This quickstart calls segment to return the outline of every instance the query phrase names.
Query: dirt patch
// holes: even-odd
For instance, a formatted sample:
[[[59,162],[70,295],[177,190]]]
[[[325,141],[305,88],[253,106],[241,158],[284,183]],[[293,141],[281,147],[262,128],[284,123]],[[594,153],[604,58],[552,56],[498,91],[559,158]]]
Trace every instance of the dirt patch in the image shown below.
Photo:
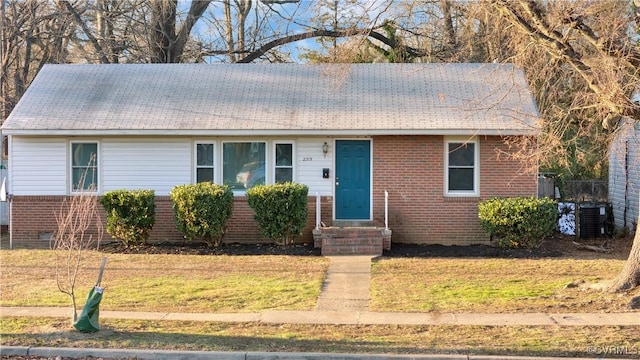
[[[541,248],[557,251],[561,252],[563,257],[569,257],[581,259],[589,259],[593,258],[608,259],[620,259],[625,260],[628,258],[633,241],[633,236],[619,237],[609,237],[586,239],[577,239],[573,236],[569,236],[558,234],[546,240],[542,243]],[[605,252],[598,252],[585,249],[580,249],[575,243],[577,242],[583,245],[590,245],[608,250]]]

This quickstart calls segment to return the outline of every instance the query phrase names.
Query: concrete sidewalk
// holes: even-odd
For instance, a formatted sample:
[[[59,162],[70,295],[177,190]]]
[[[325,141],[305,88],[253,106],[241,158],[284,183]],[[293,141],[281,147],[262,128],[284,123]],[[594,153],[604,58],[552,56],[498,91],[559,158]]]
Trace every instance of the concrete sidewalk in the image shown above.
[[[116,349],[79,348],[24,347],[0,347],[0,355],[7,356],[36,356],[49,358],[64,357],[75,358],[88,357],[108,359],[128,359],[132,357],[142,360],[267,360],[395,360],[535,360],[566,360],[566,357],[542,357],[491,355],[457,354],[405,354],[401,355],[385,354],[353,354],[331,353],[303,353],[271,352],[225,352],[191,351]],[[573,358],[579,360],[586,360],[589,358]]]
[[[143,320],[222,322],[232,322],[237,323],[256,322],[268,324],[324,324],[347,325],[474,325],[497,326],[515,326],[519,325],[536,326],[558,325],[563,326],[640,326],[640,312],[616,313],[497,313],[406,313],[384,312],[318,311],[267,311],[248,313],[182,313],[107,311],[100,310],[100,318]],[[52,307],[0,307],[0,317],[70,317],[70,308]]]

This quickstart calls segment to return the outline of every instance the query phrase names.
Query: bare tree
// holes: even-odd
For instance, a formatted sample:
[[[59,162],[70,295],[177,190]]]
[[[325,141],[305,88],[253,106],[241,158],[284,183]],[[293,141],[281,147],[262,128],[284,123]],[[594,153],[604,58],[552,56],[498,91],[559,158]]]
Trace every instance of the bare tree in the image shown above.
[[[0,122],[7,117],[41,67],[46,63],[55,62],[64,62],[68,54],[66,38],[70,35],[71,29],[67,19],[61,15],[58,8],[50,3],[35,0],[21,1],[0,1],[0,75]]]
[[[71,298],[73,312],[73,322],[77,322],[77,308],[75,286],[87,250],[93,247],[99,247],[104,231],[101,217],[99,211],[99,199],[91,189],[83,190],[88,171],[85,171],[81,177],[78,187],[80,193],[69,197],[64,200],[55,216],[57,229],[52,239],[53,241],[52,247],[56,258],[56,282],[59,290]],[[87,168],[96,160],[94,156]]]
[[[634,22],[635,13],[629,4],[621,1],[584,1],[546,2],[538,0],[522,0],[516,1],[492,0],[484,3],[500,14],[502,20],[507,22],[513,31],[521,35],[518,48],[525,57],[540,56],[547,61],[544,72],[553,83],[544,87],[550,94],[538,94],[544,106],[554,107],[554,101],[550,98],[559,94],[552,89],[564,88],[570,89],[572,93],[561,93],[570,105],[565,111],[569,116],[552,118],[556,121],[579,119],[589,127],[599,126],[606,129],[614,129],[621,118],[638,119],[640,108],[630,100],[639,86],[638,68],[640,56],[636,42],[629,34],[629,28]],[[611,285],[610,291],[618,292],[630,290],[640,285],[640,229],[635,236],[630,255],[623,270]],[[564,125],[561,121],[558,126]]]

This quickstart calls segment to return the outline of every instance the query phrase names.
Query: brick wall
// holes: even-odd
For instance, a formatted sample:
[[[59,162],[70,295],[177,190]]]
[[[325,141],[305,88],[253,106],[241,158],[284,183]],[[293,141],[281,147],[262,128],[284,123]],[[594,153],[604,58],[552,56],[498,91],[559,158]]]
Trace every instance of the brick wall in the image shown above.
[[[509,152],[507,146],[502,142],[500,137],[480,137],[480,197],[444,197],[444,136],[378,136],[374,139],[373,154],[373,203],[374,225],[384,226],[384,190],[389,191],[389,227],[393,232],[392,241],[410,243],[435,243],[449,245],[461,245],[488,242],[488,236],[482,231],[477,215],[478,202],[487,198],[524,195],[534,197],[537,193],[537,174],[523,174],[521,164],[512,160],[507,160],[505,155],[498,158],[496,149]]]
[[[13,201],[13,243],[15,248],[49,248],[51,235],[57,230],[56,215],[60,213],[61,206],[67,197],[63,196],[14,196]],[[233,214],[228,223],[228,231],[224,238],[226,243],[240,242],[257,243],[266,241],[260,234],[256,223],[253,217],[253,210],[248,206],[246,196],[235,197]],[[182,241],[184,236],[176,229],[170,197],[166,196],[156,196],[156,221],[150,236],[150,241]],[[309,197],[308,204],[307,226],[304,231],[302,237],[295,241],[301,243],[313,243],[312,229],[315,225],[315,197]],[[331,197],[322,197],[322,221],[331,225]],[[97,224],[93,224],[88,228],[87,235],[97,237]],[[102,221],[103,228],[107,225],[102,205],[98,204],[98,208]],[[111,237],[105,231],[103,241],[112,241]],[[3,238],[3,246],[7,246],[8,240]]]

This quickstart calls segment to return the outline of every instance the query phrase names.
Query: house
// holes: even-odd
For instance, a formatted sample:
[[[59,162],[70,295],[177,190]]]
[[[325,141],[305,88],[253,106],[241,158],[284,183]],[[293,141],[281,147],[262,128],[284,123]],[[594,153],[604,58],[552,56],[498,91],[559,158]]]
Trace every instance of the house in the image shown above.
[[[536,136],[539,114],[522,70],[507,64],[371,64],[308,65],[288,64],[116,64],[112,65],[45,65],[1,128],[9,139],[10,192],[12,196],[12,235],[15,246],[34,246],[45,243],[57,226],[53,215],[64,198],[94,185],[98,194],[117,189],[155,189],[157,213],[151,240],[179,240],[168,195],[174,185],[206,181],[231,185],[236,196],[225,242],[261,242],[261,238],[246,199],[245,189],[256,184],[290,180],[309,185],[309,222],[301,241],[312,242],[316,213],[316,198],[320,198],[320,221],[326,228],[369,226],[392,229],[394,242],[459,245],[489,242],[489,237],[482,231],[477,214],[478,201],[494,197],[537,195],[537,171],[525,172],[521,163],[504,155],[514,152],[506,137]],[[80,184],[80,174],[89,169],[90,177]],[[92,154],[97,159],[88,167]]]
[[[619,128],[609,149],[609,177],[608,181],[609,189],[609,201],[611,205],[616,228],[619,229],[625,229],[630,232],[635,232],[637,226],[639,206],[640,186],[640,122],[629,120],[625,120]]]

